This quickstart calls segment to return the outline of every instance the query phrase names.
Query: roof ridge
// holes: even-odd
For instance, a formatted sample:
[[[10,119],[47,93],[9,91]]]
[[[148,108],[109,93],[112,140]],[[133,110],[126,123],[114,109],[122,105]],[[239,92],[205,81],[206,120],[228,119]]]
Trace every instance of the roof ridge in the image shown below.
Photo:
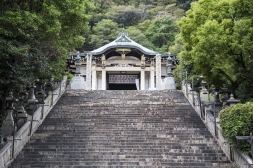
[[[129,37],[127,32],[123,29],[119,34],[117,38],[116,40],[115,38],[115,42],[129,42],[134,41],[129,38],[131,37]]]

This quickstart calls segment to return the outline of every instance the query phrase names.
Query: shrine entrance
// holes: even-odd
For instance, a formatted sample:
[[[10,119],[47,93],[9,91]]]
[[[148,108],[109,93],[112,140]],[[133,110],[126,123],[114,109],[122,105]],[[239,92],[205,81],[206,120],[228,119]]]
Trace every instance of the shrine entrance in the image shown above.
[[[109,90],[137,90],[137,88],[135,84],[109,84]]]
[[[167,77],[171,79],[172,75],[171,72],[173,61],[176,55],[161,53],[151,50],[132,40],[130,38],[127,33],[123,30],[115,40],[101,47],[91,51],[84,51],[83,53],[77,52],[70,52],[71,56],[67,59],[68,67],[68,71],[76,74],[70,84],[70,89],[102,90],[122,90],[120,89],[129,90],[161,90],[170,86],[169,82],[165,85],[161,78]],[[172,82],[173,84],[174,79],[173,77]]]
[[[137,86],[139,85],[139,75],[135,74],[109,74],[108,77],[108,89],[111,90],[137,90]]]

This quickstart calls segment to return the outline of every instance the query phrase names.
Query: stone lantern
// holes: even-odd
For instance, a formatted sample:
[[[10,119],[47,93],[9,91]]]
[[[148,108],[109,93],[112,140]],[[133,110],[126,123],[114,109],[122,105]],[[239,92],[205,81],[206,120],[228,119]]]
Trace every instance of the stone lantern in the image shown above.
[[[8,141],[11,141],[12,140],[11,135],[15,133],[13,131],[17,130],[16,129],[15,127],[14,129],[14,121],[13,116],[12,112],[13,114],[13,109],[14,109],[13,105],[16,100],[13,97],[13,93],[11,92],[9,92],[7,97],[6,98],[6,105],[7,115],[4,122],[2,126],[2,132],[3,138],[7,138]]]
[[[24,101],[27,95],[27,92],[25,91],[21,91],[19,94],[18,112],[17,117],[27,117],[27,112],[25,110],[23,104],[24,106]]]
[[[43,84],[41,80],[39,79],[35,82],[36,86],[36,92],[35,93],[36,97],[38,100],[40,104],[44,104],[44,100],[46,96],[46,95],[42,87]]]
[[[18,110],[17,115],[18,116],[14,117],[14,122],[16,122],[18,128],[22,127],[22,126],[27,120],[28,115],[27,114],[26,109],[25,111],[23,104],[24,106],[24,102],[27,95],[27,92],[25,91],[21,91],[19,94]]]
[[[70,82],[69,86],[68,87],[68,88],[73,89],[85,89],[85,85],[86,83],[84,77],[82,77],[81,73],[81,69],[82,61],[80,56],[80,52],[79,51],[75,54],[77,55],[75,58],[75,62],[76,70],[75,75]],[[86,59],[92,59],[92,56],[89,56],[87,55],[88,58]],[[91,68],[91,64],[87,64],[87,66],[90,66],[90,68]],[[92,65],[95,67],[96,64]],[[90,73],[92,70],[90,69]],[[95,63],[94,61],[93,63]],[[103,67],[102,68],[103,70]]]
[[[219,97],[219,90],[220,89],[216,88],[214,90],[214,106],[215,106],[213,111],[216,111],[218,114],[219,110],[220,112],[222,108],[222,104]]]
[[[80,70],[82,63],[81,64],[81,59],[79,51],[78,50],[77,55],[75,62],[76,68],[75,76],[80,76],[81,73]]]
[[[241,101],[237,99],[235,99],[233,94],[231,94],[230,97],[231,98],[226,101],[229,106],[234,106]]]
[[[165,89],[171,90],[175,90],[176,88],[175,82],[174,78],[172,74],[172,58],[170,56],[170,52],[169,55],[167,59],[167,63],[166,65],[168,69],[167,75],[165,79],[164,78],[164,83]]]
[[[28,105],[27,104],[26,109],[29,115],[33,115],[33,113],[35,110],[37,105],[36,104],[38,101],[35,96],[35,90],[36,86],[33,84],[31,84],[29,88],[28,99],[27,101]]]
[[[226,86],[224,83],[223,88],[220,89],[219,94],[222,94],[222,98],[221,99],[223,106],[222,108],[225,108],[227,104],[227,100],[229,99],[229,95],[231,92]]]
[[[169,55],[167,59],[167,64],[166,65],[168,69],[167,76],[168,77],[173,77],[171,67],[172,69],[172,59]]]
[[[200,78],[201,80],[201,84],[202,88],[200,94],[201,99],[203,102],[207,102],[208,101],[209,103],[209,93],[206,87],[207,86],[207,82],[203,79],[205,78],[201,76]]]
[[[53,91],[53,84],[50,78],[45,85],[45,94],[48,95],[50,94],[48,93]]]
[[[45,84],[46,95],[49,95],[51,91],[51,96],[52,94],[51,99],[51,105],[53,105],[53,91],[54,89],[53,84],[51,80],[47,80],[49,81]]]

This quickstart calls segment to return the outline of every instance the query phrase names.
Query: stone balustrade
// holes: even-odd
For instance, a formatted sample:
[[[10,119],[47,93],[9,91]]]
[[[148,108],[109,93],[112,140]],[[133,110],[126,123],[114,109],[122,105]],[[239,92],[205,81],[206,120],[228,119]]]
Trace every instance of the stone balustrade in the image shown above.
[[[251,158],[247,155],[240,151],[234,148],[233,148],[232,152],[234,160],[236,164],[237,165],[241,168],[252,168],[253,163]]]
[[[2,149],[0,151],[0,166],[1,168],[5,168],[10,162],[12,159],[11,152],[12,154],[12,150],[11,146],[12,148],[12,144],[13,143],[9,142],[8,143],[4,145]]]
[[[219,123],[219,118],[214,119],[214,115],[210,112],[212,109],[213,103],[211,102],[207,102],[204,104],[202,104],[203,109],[204,117],[201,117],[200,109],[198,101],[199,99],[197,95],[198,93],[194,91],[190,91],[191,89],[190,85],[188,84],[183,84],[182,87],[182,91],[189,102],[195,110],[196,112],[205,124],[209,131],[217,141],[219,145],[223,151],[230,160],[235,162],[234,163],[235,165],[241,168],[251,168],[253,164],[253,162],[251,158],[247,155],[235,148],[230,146],[226,138],[224,138],[222,134],[222,130]],[[194,96],[191,95],[193,94]],[[216,120],[216,125],[215,123]]]
[[[67,77],[63,77],[65,78],[63,79],[55,90],[49,94],[44,101],[45,103],[44,105],[40,105],[35,111],[30,119],[28,117],[28,121],[15,133],[14,138],[14,143],[11,141],[6,143],[0,150],[0,168],[4,168],[8,166],[19,153],[23,148],[25,145],[29,140],[32,134],[34,133],[51,110],[56,102],[57,102],[65,91],[66,87]]]

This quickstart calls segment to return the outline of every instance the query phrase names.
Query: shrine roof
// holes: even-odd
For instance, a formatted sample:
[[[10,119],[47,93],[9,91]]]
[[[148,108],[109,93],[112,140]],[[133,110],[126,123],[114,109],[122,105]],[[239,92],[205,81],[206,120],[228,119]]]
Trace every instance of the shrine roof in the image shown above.
[[[128,35],[128,33],[124,31],[122,31],[117,38],[113,41],[99,48],[92,51],[91,52],[92,55],[94,56],[98,56],[105,53],[106,51],[117,48],[128,48],[138,50],[144,54],[146,56],[154,56],[159,52],[156,52],[145,47],[140,44],[139,44],[131,39],[130,38]]]

